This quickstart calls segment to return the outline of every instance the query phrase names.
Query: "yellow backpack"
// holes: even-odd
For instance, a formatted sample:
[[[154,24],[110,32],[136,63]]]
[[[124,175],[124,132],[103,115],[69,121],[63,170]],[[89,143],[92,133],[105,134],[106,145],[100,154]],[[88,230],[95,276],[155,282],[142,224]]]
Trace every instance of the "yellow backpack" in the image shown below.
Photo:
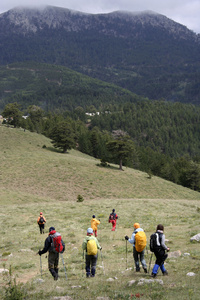
[[[87,244],[87,255],[96,255],[97,253],[97,245],[95,239],[92,239],[88,241]]]
[[[135,235],[135,248],[137,252],[142,252],[146,246],[147,241],[145,232],[143,231],[138,231]]]

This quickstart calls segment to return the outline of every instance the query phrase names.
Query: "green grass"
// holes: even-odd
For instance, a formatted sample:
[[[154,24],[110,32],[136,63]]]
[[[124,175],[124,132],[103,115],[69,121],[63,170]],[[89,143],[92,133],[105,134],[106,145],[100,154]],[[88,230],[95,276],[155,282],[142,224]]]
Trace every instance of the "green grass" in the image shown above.
[[[1,208],[0,213],[1,233],[0,256],[1,268],[7,268],[12,267],[12,271],[18,283],[23,283],[29,299],[53,299],[53,296],[70,296],[74,299],[95,299],[99,296],[114,299],[135,299],[130,295],[140,294],[142,299],[199,299],[200,254],[198,243],[190,243],[190,237],[199,232],[200,224],[200,215],[199,208],[200,194],[156,177],[148,178],[148,174],[124,167],[124,172],[120,172],[115,164],[109,169],[97,167],[98,160],[73,150],[66,154],[53,151],[50,141],[44,136],[17,129],[0,126],[0,158],[1,162],[0,179],[0,198]],[[129,243],[126,263],[126,243],[124,239],[125,234],[131,236],[134,222],[139,222],[146,232],[148,241],[158,222],[165,226],[165,232],[171,251],[181,250],[182,257],[167,259],[166,266],[169,273],[169,277],[164,277],[159,274],[158,278],[163,280],[162,286],[157,283],[147,284],[141,286],[137,285],[138,280],[142,278],[150,279],[149,275],[134,273],[133,267],[132,247]],[[63,256],[67,270],[68,280],[66,281],[61,259],[60,262],[60,278],[58,282],[54,282],[48,270],[46,256],[42,255],[43,282],[39,283],[40,273],[40,259],[36,252],[42,248],[50,226],[55,226],[57,231],[61,233],[66,245],[66,251]],[[98,259],[97,274],[95,278],[86,279],[84,269],[81,245],[93,214],[102,220],[98,233],[98,238],[102,247],[104,274],[100,254]],[[111,226],[108,222],[108,215],[114,207],[119,215],[116,233],[111,231]],[[44,236],[40,235],[36,221],[40,211],[44,212],[47,222]],[[8,279],[6,275],[0,275],[0,291],[3,298],[4,292],[4,287]],[[130,288],[127,283],[134,278],[137,282]],[[84,198],[84,202],[76,202],[79,194]],[[146,253],[146,261],[149,266],[150,252]],[[196,276],[192,277],[185,276],[189,272],[194,272]],[[106,280],[111,277],[117,277],[112,283]],[[190,253],[190,257],[182,255],[187,252]],[[44,144],[48,147],[42,148]]]

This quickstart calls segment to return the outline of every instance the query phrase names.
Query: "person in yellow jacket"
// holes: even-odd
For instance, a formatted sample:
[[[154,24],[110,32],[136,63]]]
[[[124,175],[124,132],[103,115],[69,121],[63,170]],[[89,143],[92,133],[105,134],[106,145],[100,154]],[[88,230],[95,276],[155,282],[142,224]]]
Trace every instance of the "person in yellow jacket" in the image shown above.
[[[97,236],[97,226],[100,225],[100,220],[97,220],[95,217],[95,215],[93,215],[91,221],[91,228],[92,228],[95,235],[96,238]]]
[[[40,231],[41,235],[43,233],[44,235],[44,229],[46,221],[45,217],[44,217],[42,212],[40,212],[40,216],[38,217],[37,222],[39,226]]]

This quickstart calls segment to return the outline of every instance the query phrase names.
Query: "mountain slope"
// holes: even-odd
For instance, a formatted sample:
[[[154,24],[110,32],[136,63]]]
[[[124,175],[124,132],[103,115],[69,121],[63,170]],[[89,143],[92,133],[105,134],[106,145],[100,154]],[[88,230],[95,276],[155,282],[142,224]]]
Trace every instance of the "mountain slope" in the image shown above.
[[[5,64],[20,61],[33,60],[31,61],[45,62],[67,66],[72,69],[102,80],[114,83],[135,93],[154,99],[164,98],[168,100],[186,102],[198,104],[200,92],[199,84],[200,62],[200,47],[199,36],[181,25],[161,15],[151,12],[132,13],[122,12],[115,12],[108,14],[93,15],[49,6],[42,9],[35,9],[17,8],[0,15],[0,64]]]
[[[1,142],[0,146],[1,160],[1,167],[4,171],[1,175],[1,193],[6,190],[17,193],[25,193],[35,197],[64,201],[76,201],[79,194],[83,196],[85,200],[106,198],[107,199],[129,199],[133,198],[164,199],[200,199],[199,193],[154,176],[149,180],[147,174],[133,169],[127,168],[123,172],[119,171],[118,166],[114,165],[110,168],[102,168],[97,166],[98,160],[74,150],[66,154],[55,151],[51,146],[50,140],[41,135],[18,129],[14,129],[1,126],[0,136]],[[48,148],[43,148],[44,144]]]

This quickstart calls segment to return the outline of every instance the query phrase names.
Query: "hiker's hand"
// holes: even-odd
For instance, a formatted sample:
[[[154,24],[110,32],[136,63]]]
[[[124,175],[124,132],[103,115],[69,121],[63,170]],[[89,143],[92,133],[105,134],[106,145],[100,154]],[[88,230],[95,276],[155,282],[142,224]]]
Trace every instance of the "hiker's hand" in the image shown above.
[[[125,240],[129,240],[129,238],[126,234],[125,239]]]
[[[170,250],[170,248],[167,248],[167,252],[171,251]]]
[[[102,248],[102,246],[100,249],[101,252]]]
[[[40,250],[39,249],[38,254],[41,256],[42,255]]]

